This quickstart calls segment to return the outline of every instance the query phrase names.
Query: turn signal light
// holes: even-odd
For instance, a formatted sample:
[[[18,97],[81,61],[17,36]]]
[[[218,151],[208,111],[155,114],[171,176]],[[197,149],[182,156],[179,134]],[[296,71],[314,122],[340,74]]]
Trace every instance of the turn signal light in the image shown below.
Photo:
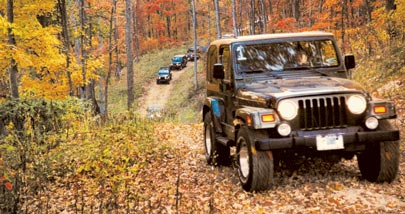
[[[252,117],[249,115],[247,115],[246,120],[248,121],[246,121],[249,126],[252,125]]]
[[[374,106],[374,113],[378,114],[382,114],[387,112],[387,110],[386,106]]]
[[[261,115],[261,118],[262,122],[273,122],[275,121],[275,117],[274,114],[264,114],[266,115]]]

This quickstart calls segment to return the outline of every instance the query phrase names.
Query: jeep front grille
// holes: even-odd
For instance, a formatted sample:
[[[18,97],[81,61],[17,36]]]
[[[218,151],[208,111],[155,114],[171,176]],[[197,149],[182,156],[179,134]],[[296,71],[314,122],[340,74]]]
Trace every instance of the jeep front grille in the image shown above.
[[[299,110],[298,114],[300,123],[300,128],[303,130],[307,130],[322,129],[344,127],[347,125],[345,98],[344,96],[332,96],[328,97],[320,97],[304,99],[299,99],[298,102]]]

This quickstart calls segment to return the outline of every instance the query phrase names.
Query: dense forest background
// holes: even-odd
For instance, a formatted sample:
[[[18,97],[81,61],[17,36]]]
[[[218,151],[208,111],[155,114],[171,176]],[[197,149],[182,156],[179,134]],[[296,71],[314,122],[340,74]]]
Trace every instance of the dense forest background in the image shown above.
[[[211,41],[222,36],[232,34],[243,35],[314,30],[321,30],[335,33],[344,52],[354,53],[360,61],[364,60],[369,73],[380,78],[404,73],[404,55],[403,46],[405,38],[405,0],[345,0],[341,1],[329,0],[228,0],[217,1],[201,0],[190,1],[170,0],[55,0],[0,0],[0,53],[1,57],[0,62],[0,97],[4,99],[10,97],[36,97],[58,99],[65,99],[70,96],[78,96],[92,101],[96,105],[94,89],[98,83],[103,90],[103,98],[108,92],[108,83],[112,75],[119,78],[123,67],[130,67],[129,72],[133,72],[132,65],[128,66],[126,62],[133,63],[128,57],[135,60],[146,53],[187,44],[191,45],[193,41],[193,1],[195,10],[197,41],[198,45],[207,45]],[[131,82],[129,93],[133,91]]]
[[[241,212],[262,213],[273,209],[273,204],[293,204],[288,208],[278,205],[282,211],[295,213],[298,203],[294,196],[311,195],[313,191],[319,190],[319,196],[329,201],[314,200],[307,213],[320,213],[310,209],[319,207],[326,212],[367,213],[373,204],[361,203],[347,206],[337,198],[331,198],[331,193],[352,188],[381,193],[384,188],[387,194],[403,200],[405,178],[402,173],[393,185],[375,186],[358,179],[352,163],[337,168],[309,167],[305,170],[293,172],[297,179],[287,176],[279,188],[262,194],[249,194],[241,191],[230,169],[210,169],[200,160],[202,139],[198,133],[202,130],[199,112],[204,88],[204,68],[202,59],[198,63],[198,87],[193,87],[192,72],[186,72],[174,86],[176,93],[168,103],[168,117],[158,121],[151,121],[136,114],[142,95],[155,75],[157,67],[171,63],[170,59],[174,54],[183,53],[194,44],[205,46],[215,39],[225,36],[320,30],[334,33],[343,52],[355,54],[357,65],[351,76],[374,95],[395,100],[399,117],[395,124],[404,133],[405,92],[403,88],[405,71],[405,0],[157,0],[0,0],[0,213],[188,213]],[[394,200],[377,209],[382,212],[398,213],[405,207],[404,203]],[[304,180],[314,174],[300,174],[315,168],[321,171],[315,181]],[[343,174],[342,178],[335,178],[336,170]],[[403,139],[400,152],[404,156]],[[230,177],[222,178],[223,170]],[[379,201],[377,196],[367,199]],[[403,159],[400,168],[404,171]],[[284,194],[292,195],[279,198]]]

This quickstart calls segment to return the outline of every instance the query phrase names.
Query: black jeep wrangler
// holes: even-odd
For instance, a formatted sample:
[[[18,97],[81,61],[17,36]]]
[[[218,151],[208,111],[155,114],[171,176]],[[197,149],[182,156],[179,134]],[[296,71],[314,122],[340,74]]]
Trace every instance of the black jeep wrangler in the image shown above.
[[[187,60],[188,62],[186,55],[175,55],[172,59],[171,69],[175,69],[180,70],[187,66]]]
[[[169,66],[163,66],[158,69],[158,75],[157,73],[156,84],[165,83],[169,84],[172,78],[172,74],[171,67]]]
[[[200,59],[200,55],[201,49],[198,45],[196,51],[194,51],[194,47],[191,47],[187,50],[186,57],[188,61],[194,61],[196,57],[197,61],[198,60]]]
[[[231,163],[230,147],[236,147],[236,163],[241,184],[246,191],[256,191],[270,189],[274,183],[274,165],[284,158],[295,156],[290,154],[303,153],[307,155],[318,155],[322,157],[335,157],[333,160],[352,159],[356,154],[360,171],[365,179],[374,182],[390,182],[395,179],[399,166],[399,131],[392,127],[388,119],[396,118],[394,102],[373,98],[357,83],[349,79],[349,69],[356,67],[353,54],[342,57],[332,33],[320,32],[304,32],[300,33],[271,34],[222,39],[212,42],[207,52],[206,81],[207,94],[203,108],[205,155],[209,165],[226,165]]]

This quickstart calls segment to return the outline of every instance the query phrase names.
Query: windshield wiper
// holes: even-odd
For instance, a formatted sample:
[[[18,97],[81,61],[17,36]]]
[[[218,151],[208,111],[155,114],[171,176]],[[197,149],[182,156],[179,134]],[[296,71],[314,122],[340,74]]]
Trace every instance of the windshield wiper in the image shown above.
[[[247,73],[263,73],[264,71],[264,70],[256,68],[254,68],[251,66],[246,66],[246,67],[241,69],[240,72]]]
[[[249,70],[243,70],[244,73],[263,73],[264,71],[260,69],[253,69]]]
[[[284,70],[312,70],[313,68],[314,67],[303,65],[295,67],[284,67],[283,71]]]

